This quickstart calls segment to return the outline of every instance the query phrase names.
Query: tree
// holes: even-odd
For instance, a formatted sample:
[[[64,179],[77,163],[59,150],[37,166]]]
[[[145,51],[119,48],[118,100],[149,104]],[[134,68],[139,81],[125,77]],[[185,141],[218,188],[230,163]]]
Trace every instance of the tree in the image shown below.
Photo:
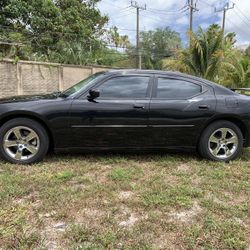
[[[121,46],[124,48],[122,49],[128,48],[128,47],[130,44],[129,37],[127,35],[123,35],[122,37],[121,35]]]
[[[230,59],[226,62],[222,71],[223,73],[221,76],[220,82],[227,86],[228,87],[233,88],[246,87],[250,87],[250,58],[243,56],[241,52],[236,50],[235,50]]]
[[[201,29],[203,28],[199,28],[198,32],[191,34],[191,45],[189,49],[182,50],[178,55],[178,57],[169,61],[164,61],[164,69],[173,69],[182,71],[201,77],[211,80],[217,79],[219,74],[221,73],[220,70],[225,63],[227,59],[232,52],[233,46],[235,42],[235,33],[229,33],[224,38],[221,28],[217,25],[212,25],[205,31]]]
[[[5,0],[1,1],[0,8],[1,13],[0,18],[1,24],[0,39],[10,43],[19,42],[23,44],[27,50],[28,46],[32,52],[25,56],[20,52],[11,56],[17,56],[24,60],[27,56],[31,58],[38,55],[45,60],[52,58],[60,63],[69,62],[69,58],[73,59],[72,63],[76,62],[83,64],[89,61],[96,61],[92,54],[93,51],[101,49],[103,46],[100,38],[105,31],[103,27],[108,21],[107,17],[101,15],[99,10],[95,6],[99,0],[88,0],[86,1],[78,0]],[[10,50],[13,50],[10,45],[2,46],[0,50],[3,56],[8,55]],[[79,59],[79,55],[87,60]],[[71,57],[67,57],[69,50]],[[19,48],[25,51],[23,46]],[[62,53],[64,50],[68,52]]]
[[[118,47],[122,47],[123,49],[128,48],[128,47],[130,44],[129,37],[126,35],[120,35],[116,26],[115,26],[111,28],[107,35],[106,39],[109,44],[110,42],[110,45],[114,45],[116,49],[117,51],[118,49]]]
[[[250,47],[249,45],[245,51],[245,56],[249,57],[250,59]]]
[[[176,49],[180,48],[181,46],[181,41],[179,33],[176,32],[172,30],[168,27],[161,29],[160,28],[155,30],[156,31],[144,31],[140,33],[141,45],[141,47],[143,62],[145,68],[154,69],[161,69],[162,67],[162,59],[169,57],[175,54]]]
[[[118,28],[115,26],[110,29],[111,43],[113,43],[115,46],[117,51],[118,46],[119,47],[121,43],[121,38],[119,33],[118,32]]]

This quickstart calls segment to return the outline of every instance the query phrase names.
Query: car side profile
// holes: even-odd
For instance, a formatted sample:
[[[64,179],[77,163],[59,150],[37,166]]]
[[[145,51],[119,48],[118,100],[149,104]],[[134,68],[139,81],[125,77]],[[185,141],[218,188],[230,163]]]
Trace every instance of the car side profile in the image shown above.
[[[228,89],[206,80],[176,72],[137,70],[115,70],[95,74],[77,84],[65,91],[46,95],[20,96],[2,99],[0,101],[0,156],[8,162],[26,164],[33,163],[41,161],[50,148],[56,152],[67,151],[106,150],[132,150],[186,149],[197,150],[202,157],[216,161],[228,161],[236,159],[242,151],[243,147],[249,147],[250,111],[250,97],[238,94]]]

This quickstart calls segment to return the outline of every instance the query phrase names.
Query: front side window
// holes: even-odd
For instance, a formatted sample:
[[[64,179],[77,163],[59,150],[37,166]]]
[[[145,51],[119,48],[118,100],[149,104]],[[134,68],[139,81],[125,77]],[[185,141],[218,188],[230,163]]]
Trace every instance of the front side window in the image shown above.
[[[173,79],[163,78],[158,78],[158,82],[157,89],[156,98],[161,99],[187,99],[192,97],[202,92],[202,90],[201,86],[184,80]]]
[[[105,74],[105,72],[101,72],[94,74],[74,85],[68,89],[61,93],[61,96],[67,97],[75,94],[79,92],[79,91],[83,91],[93,84],[94,83],[102,78]]]
[[[149,82],[149,77],[133,76],[123,77],[125,76],[121,77],[116,77],[108,80],[99,87],[98,89],[100,92],[100,98],[104,98],[111,99],[109,98],[137,99],[141,99],[146,98]]]

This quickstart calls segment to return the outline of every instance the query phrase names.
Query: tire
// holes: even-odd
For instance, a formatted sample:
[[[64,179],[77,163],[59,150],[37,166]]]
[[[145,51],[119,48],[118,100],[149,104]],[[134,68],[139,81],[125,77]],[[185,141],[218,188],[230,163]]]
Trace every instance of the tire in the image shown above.
[[[215,161],[227,162],[236,159],[242,153],[243,145],[243,136],[241,131],[238,126],[231,122],[225,120],[221,120],[213,123],[208,126],[201,135],[198,147],[198,150],[201,156],[207,159]]]
[[[47,133],[43,126],[37,122],[31,119],[25,118],[16,118],[9,121],[2,125],[0,129],[0,156],[8,162],[16,164],[30,164],[40,162],[44,158],[48,151],[49,145],[49,138]]]

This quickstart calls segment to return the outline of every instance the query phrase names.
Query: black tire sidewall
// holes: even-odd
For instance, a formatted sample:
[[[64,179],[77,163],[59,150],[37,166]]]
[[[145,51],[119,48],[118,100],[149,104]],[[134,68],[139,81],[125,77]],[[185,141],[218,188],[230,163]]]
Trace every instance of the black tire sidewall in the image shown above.
[[[0,156],[5,160],[11,163],[18,164],[29,164],[36,163],[42,160],[47,153],[48,152],[49,144],[49,140],[47,132],[41,124],[34,120],[26,118],[16,118],[7,122],[3,125],[1,126],[0,131]],[[30,128],[34,130],[37,134],[39,138],[40,142],[40,146],[38,152],[35,156],[30,159],[23,161],[19,161],[12,158],[6,153],[3,147],[3,141],[5,134],[12,128],[16,126],[25,126]]]
[[[201,136],[199,145],[198,150],[201,155],[202,156],[210,160],[223,162],[224,161],[230,161],[235,159],[241,154],[243,147],[243,136],[241,131],[238,126],[231,122],[222,120],[213,123],[207,127],[204,131]],[[239,142],[238,147],[235,153],[231,156],[226,159],[221,159],[217,158],[211,154],[208,147],[208,143],[209,139],[213,132],[221,128],[228,128],[232,130],[236,133]]]

